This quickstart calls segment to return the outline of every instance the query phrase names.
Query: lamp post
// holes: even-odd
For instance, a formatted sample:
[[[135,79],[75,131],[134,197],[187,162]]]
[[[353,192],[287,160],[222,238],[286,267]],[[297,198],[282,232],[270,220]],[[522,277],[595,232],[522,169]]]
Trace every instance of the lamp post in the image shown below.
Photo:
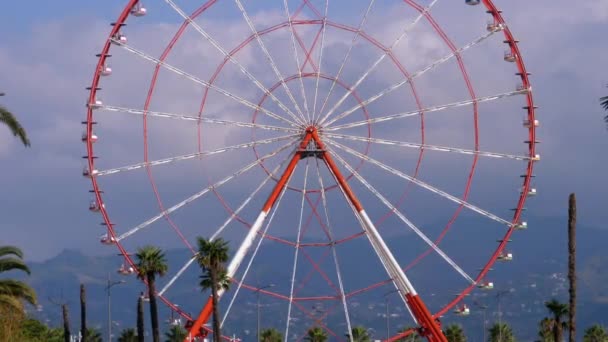
[[[116,281],[111,281],[110,273],[108,273],[107,284],[106,288],[105,288],[107,292],[107,307],[108,325],[107,330],[108,328],[108,341],[112,342],[112,330],[111,309],[111,288],[116,285],[123,284],[126,282],[124,280]]]
[[[260,298],[260,291],[264,289],[273,287],[276,285],[272,284],[269,284],[264,286],[256,288],[253,293],[256,293],[257,305],[256,303],[257,309],[257,338],[258,342],[261,340],[261,334],[260,327],[261,319]]]
[[[390,320],[389,301],[388,296],[394,293],[398,292],[398,288],[388,292],[383,295],[384,299],[385,299],[386,309],[386,339],[388,340],[390,337]]]
[[[474,305],[482,310],[483,317],[482,330],[482,334],[483,338],[482,341],[486,342],[486,314],[488,307],[488,305],[482,304],[476,301],[474,301]]]
[[[502,296],[503,296],[510,293],[510,291],[508,290],[501,290],[496,294],[498,305],[498,311],[499,331],[499,341],[503,342],[502,335],[502,315],[501,302]]]

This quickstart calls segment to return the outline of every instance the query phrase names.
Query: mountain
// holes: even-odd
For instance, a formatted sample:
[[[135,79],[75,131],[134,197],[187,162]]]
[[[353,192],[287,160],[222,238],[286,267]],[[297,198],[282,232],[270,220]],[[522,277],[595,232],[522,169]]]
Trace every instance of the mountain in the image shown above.
[[[551,219],[538,219],[529,221],[530,228],[515,239],[510,247],[517,257],[509,267],[497,266],[501,269],[491,274],[496,285],[496,291],[476,291],[466,299],[473,312],[469,317],[460,317],[448,312],[442,319],[443,324],[462,323],[471,341],[481,341],[483,319],[480,311],[473,304],[479,302],[488,305],[487,316],[488,323],[498,319],[498,290],[509,290],[508,294],[501,296],[500,305],[504,320],[512,324],[520,341],[533,341],[536,336],[537,324],[547,313],[543,303],[552,298],[567,300],[566,233],[565,220]],[[44,262],[31,264],[32,275],[28,280],[38,293],[42,305],[32,314],[51,325],[59,325],[61,314],[58,304],[65,302],[69,303],[70,315],[74,329],[79,325],[78,301],[79,283],[86,283],[89,324],[105,332],[107,328],[108,295],[106,291],[108,281],[125,280],[124,284],[111,287],[112,320],[116,322],[113,329],[115,333],[126,327],[134,327],[137,297],[144,287],[132,276],[125,277],[116,274],[117,256],[89,256],[77,250],[65,250],[58,255]],[[608,274],[605,270],[608,260],[604,245],[608,238],[608,230],[578,226],[579,305],[579,331],[594,323],[608,324]],[[363,322],[374,331],[377,338],[386,336],[386,308],[382,293],[366,293],[349,299],[349,314],[353,322]],[[227,330],[246,340],[254,340],[256,325],[256,297],[249,290],[238,296],[232,314],[226,324]],[[196,314],[207,297],[196,288],[198,271],[188,272],[170,292],[171,299],[182,304],[184,311]],[[416,284],[417,289],[433,288],[436,293],[420,292],[431,308],[435,303],[443,303],[452,298],[453,293],[445,293],[443,274],[433,274],[433,261],[422,270],[412,270],[413,276],[424,274]],[[360,274],[361,284],[370,284],[368,280],[383,276],[383,271],[377,264],[357,253],[342,254],[342,268],[344,274]],[[264,266],[257,274],[260,284],[268,283],[267,279],[285,278],[284,283],[276,283],[274,291],[289,294],[290,269],[272,268],[278,263],[276,254],[269,245],[270,251],[255,261]],[[284,331],[286,305],[274,305],[264,296],[262,310],[264,321]],[[412,324],[404,320],[407,314],[401,303],[395,299],[391,301],[391,325],[394,331],[401,326]],[[339,337],[345,330],[343,312],[327,315],[323,322],[336,331]],[[179,261],[188,258],[187,250],[168,250],[167,255],[171,270],[179,269]],[[407,236],[390,237],[390,246],[399,246],[394,254],[406,253],[413,241]],[[292,318],[294,333],[300,333],[297,322],[310,322],[309,318],[294,308]],[[311,293],[323,293],[321,282],[310,281],[307,290]],[[356,251],[366,247],[367,241],[360,239],[351,242],[355,246],[348,251]],[[162,305],[161,317],[168,320],[171,313]],[[475,241],[463,236],[461,243],[474,245]],[[307,309],[316,303],[306,303]]]

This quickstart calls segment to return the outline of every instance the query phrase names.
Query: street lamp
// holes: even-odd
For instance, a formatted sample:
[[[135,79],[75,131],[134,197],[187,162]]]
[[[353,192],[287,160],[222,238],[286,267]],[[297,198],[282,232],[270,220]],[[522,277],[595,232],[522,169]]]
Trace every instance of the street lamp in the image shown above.
[[[385,299],[386,309],[386,331],[387,335],[386,339],[388,340],[390,337],[390,318],[389,305],[389,301],[388,296],[394,293],[398,292],[398,289],[394,289],[394,290],[388,292],[383,295],[384,299]]]
[[[510,293],[510,290],[501,290],[496,294],[498,305],[498,310],[499,330],[499,340],[502,341],[502,313],[501,302],[502,296],[503,296]]]
[[[111,273],[108,273],[107,284],[106,288],[105,288],[107,292],[107,304],[108,326],[108,341],[112,342],[112,330],[111,309],[111,289],[113,286],[126,283],[127,282],[123,280],[117,281],[111,281],[110,274]]]
[[[260,324],[261,319],[260,304],[260,291],[264,289],[274,287],[275,285],[273,284],[269,284],[264,286],[256,288],[253,293],[256,293],[257,301],[257,339],[259,342],[261,337]]]
[[[482,334],[483,338],[482,341],[486,341],[486,312],[488,308],[488,305],[482,304],[476,301],[474,301],[474,305],[482,310],[483,315]]]

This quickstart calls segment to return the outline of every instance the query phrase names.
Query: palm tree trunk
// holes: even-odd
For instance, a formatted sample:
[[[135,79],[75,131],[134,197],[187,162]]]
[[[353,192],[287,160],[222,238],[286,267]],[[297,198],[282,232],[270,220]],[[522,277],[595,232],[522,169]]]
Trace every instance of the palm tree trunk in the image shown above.
[[[216,268],[210,268],[210,274],[212,285],[211,291],[212,291],[213,316],[213,334],[215,342],[221,342],[220,320],[219,316],[218,299],[218,276]]]
[[[569,255],[568,266],[568,276],[570,285],[569,292],[569,320],[568,324],[569,330],[569,342],[575,342],[576,330],[576,322],[575,318],[576,312],[576,197],[574,193],[569,195],[568,226],[568,251]]]
[[[64,330],[64,342],[70,342],[70,336],[71,336],[69,320],[68,313],[68,309],[67,304],[63,304],[62,307],[63,326]]]
[[[554,325],[555,323],[554,330],[554,342],[562,342],[562,322],[559,320],[555,320]]]
[[[87,334],[86,313],[86,293],[84,284],[80,284],[80,299],[81,321],[81,342],[86,342],[87,340]]]
[[[156,299],[155,294],[155,279],[154,274],[148,274],[147,278],[148,280],[148,293],[150,304],[151,321],[153,337],[153,342],[160,342],[160,337],[158,317],[158,311]]]
[[[137,306],[137,336],[138,342],[144,342],[144,314],[143,295],[143,291],[138,299]]]

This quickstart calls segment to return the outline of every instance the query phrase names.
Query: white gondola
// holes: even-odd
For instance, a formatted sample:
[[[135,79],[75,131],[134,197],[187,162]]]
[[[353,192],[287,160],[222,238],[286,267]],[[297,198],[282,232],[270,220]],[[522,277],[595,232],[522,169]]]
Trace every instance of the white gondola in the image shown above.
[[[513,254],[509,252],[502,252],[497,258],[498,261],[512,261],[513,259]]]
[[[483,290],[490,290],[494,289],[494,285],[493,282],[485,281],[479,284],[478,283],[478,288],[482,289]]]
[[[112,68],[106,65],[105,65],[101,68],[100,72],[101,76],[110,76],[112,73]]]
[[[92,109],[96,109],[102,106],[103,104],[104,103],[100,100],[99,99],[95,99],[92,103],[88,103],[87,106]]]
[[[527,222],[523,221],[524,222],[521,222],[515,225],[514,228],[517,230],[524,230],[528,228],[528,226]]]
[[[94,201],[90,201],[89,206],[89,210],[93,212],[97,212],[101,211],[102,208],[105,208],[105,204],[99,205],[99,203],[97,201],[93,200]]]
[[[523,126],[527,128],[529,128],[533,126],[535,127],[539,127],[540,123],[539,120],[535,120],[531,121],[527,119],[523,121]]]
[[[107,233],[100,238],[100,242],[103,244],[107,245],[111,245],[115,243],[116,242],[114,238],[113,237],[108,235]]]
[[[488,32],[501,31],[503,28],[502,24],[497,23],[493,20],[489,20],[491,21],[488,21],[486,28]]]
[[[465,3],[468,5],[478,5],[480,4],[480,0],[465,0]]]
[[[132,15],[136,17],[141,17],[146,15],[147,11],[147,9],[140,4],[139,3],[133,7],[130,12],[131,14]]]
[[[528,192],[527,191],[527,196],[533,196],[537,195],[537,189],[535,188],[530,188]],[[521,192],[523,193],[523,188]]]
[[[116,272],[122,275],[130,275],[134,273],[135,271],[133,267],[122,264],[118,270]]]
[[[516,55],[510,51],[505,51],[504,56],[504,60],[507,62],[515,62],[516,60]]]
[[[528,86],[527,88],[523,83],[518,83],[516,87],[516,91],[521,91],[528,90]]]
[[[454,313],[460,316],[466,316],[470,315],[470,309],[465,303],[464,305],[457,307],[454,311]]]
[[[89,178],[93,176],[95,176],[100,172],[94,168],[91,172],[88,167],[85,166],[83,170],[83,176]]]
[[[124,35],[120,33],[114,34],[112,42],[115,44],[126,44],[127,42],[127,37]]]
[[[532,160],[535,161],[540,161],[541,157],[540,158],[540,154],[536,154],[533,158],[532,156]]]
[[[86,143],[89,139],[89,137],[86,132],[83,132],[81,139],[82,142]],[[93,144],[94,143],[98,140],[98,138],[95,134],[91,134],[90,136],[90,140]]]

